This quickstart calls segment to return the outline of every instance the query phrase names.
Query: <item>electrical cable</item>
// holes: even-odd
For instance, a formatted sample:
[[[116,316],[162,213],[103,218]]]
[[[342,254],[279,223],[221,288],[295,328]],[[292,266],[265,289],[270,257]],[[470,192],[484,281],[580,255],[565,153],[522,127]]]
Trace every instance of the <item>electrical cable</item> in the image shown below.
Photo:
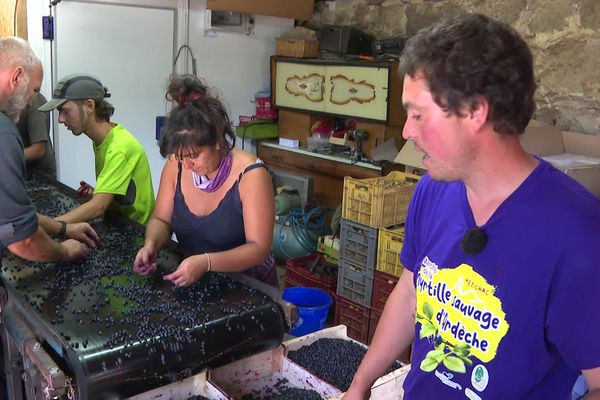
[[[175,67],[181,52],[184,48],[187,49],[191,57],[192,61],[192,71],[193,75],[197,77],[196,64],[196,59],[194,55],[192,50],[186,43],[179,48],[173,63],[173,67]]]
[[[310,206],[306,206],[302,208],[291,209],[287,217],[282,222],[280,226],[277,238],[278,248],[285,257],[290,259],[295,257],[289,254],[285,249],[283,243],[285,240],[283,233],[284,226],[289,226],[291,234],[296,239],[302,250],[308,253],[313,253],[316,249],[318,237],[330,233],[328,228],[325,223],[324,214],[335,211],[332,208],[323,206],[314,207]]]

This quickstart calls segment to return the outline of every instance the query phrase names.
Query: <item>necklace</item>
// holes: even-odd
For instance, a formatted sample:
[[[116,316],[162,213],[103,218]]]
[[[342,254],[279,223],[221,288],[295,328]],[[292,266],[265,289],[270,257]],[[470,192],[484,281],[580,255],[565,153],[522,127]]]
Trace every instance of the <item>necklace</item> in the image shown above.
[[[192,171],[193,182],[195,187],[206,192],[213,192],[220,188],[226,180],[230,172],[232,164],[232,157],[231,152],[228,152],[226,156],[222,157],[215,178],[210,179],[205,175],[199,175]]]

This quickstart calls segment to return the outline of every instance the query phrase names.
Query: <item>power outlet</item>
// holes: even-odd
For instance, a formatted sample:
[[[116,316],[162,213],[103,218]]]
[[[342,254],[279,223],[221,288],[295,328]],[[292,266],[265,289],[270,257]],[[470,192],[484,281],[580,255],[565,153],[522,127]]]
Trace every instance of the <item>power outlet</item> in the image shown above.
[[[43,39],[53,40],[54,38],[54,24],[53,17],[51,16],[43,16],[42,19],[42,25]]]

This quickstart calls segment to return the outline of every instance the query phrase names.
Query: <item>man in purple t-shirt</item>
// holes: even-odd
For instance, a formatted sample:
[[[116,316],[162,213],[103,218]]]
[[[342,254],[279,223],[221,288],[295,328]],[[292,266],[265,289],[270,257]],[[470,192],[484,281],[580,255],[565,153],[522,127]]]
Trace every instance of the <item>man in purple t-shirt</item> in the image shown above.
[[[400,66],[404,76],[403,102],[408,114],[402,135],[424,153],[423,162],[429,172],[418,184],[408,211],[401,261],[407,267],[386,305],[371,345],[344,400],[368,398],[371,385],[414,339],[412,367],[404,385],[406,399],[567,399],[578,374],[582,371],[590,390],[589,399],[600,398],[600,342],[596,337],[600,329],[600,202],[585,188],[544,161],[527,154],[518,141],[534,111],[535,86],[532,56],[524,40],[511,27],[480,15],[470,14],[441,22],[423,30],[408,41]]]

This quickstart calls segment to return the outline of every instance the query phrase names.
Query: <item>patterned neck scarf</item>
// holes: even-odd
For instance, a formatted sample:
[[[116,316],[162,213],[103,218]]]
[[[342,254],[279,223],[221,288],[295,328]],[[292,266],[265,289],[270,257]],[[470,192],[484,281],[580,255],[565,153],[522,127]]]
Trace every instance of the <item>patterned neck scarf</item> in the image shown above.
[[[207,176],[203,176],[199,175],[192,171],[193,182],[195,187],[206,192],[213,192],[217,190],[221,187],[228,177],[231,170],[232,162],[232,157],[231,152],[228,152],[226,156],[222,157],[218,168],[217,175],[213,179],[209,179]]]

